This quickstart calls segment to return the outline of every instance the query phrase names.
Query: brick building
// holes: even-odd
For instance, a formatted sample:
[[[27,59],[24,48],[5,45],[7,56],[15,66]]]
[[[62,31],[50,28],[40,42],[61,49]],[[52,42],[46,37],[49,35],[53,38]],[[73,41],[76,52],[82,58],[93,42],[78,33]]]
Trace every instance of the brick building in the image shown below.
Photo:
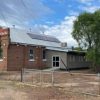
[[[84,52],[78,52],[70,50],[69,50],[63,45],[61,45],[61,42],[56,38],[51,36],[38,34],[34,34],[27,31],[22,30],[13,28],[0,28],[0,49],[1,47],[0,54],[0,70],[12,70],[17,71],[23,69],[21,68],[26,68],[41,69],[51,67],[56,67],[65,68],[65,65],[70,68],[70,67],[74,68],[79,67],[87,67],[88,65],[84,58],[85,54]]]

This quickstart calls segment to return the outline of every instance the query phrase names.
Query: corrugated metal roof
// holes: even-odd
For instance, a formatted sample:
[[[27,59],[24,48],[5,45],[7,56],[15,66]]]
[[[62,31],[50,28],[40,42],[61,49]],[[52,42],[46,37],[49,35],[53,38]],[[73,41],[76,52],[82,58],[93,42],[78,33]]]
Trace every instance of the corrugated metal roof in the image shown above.
[[[46,47],[46,49],[51,50],[64,52],[68,52],[68,48],[58,47]]]
[[[68,53],[73,52],[74,53],[78,53],[83,54],[81,53],[86,53],[86,51],[83,51],[73,50],[70,48],[58,47],[46,47],[46,49],[56,51],[67,52]]]
[[[57,42],[46,41],[37,39],[33,39],[26,33],[30,33],[27,31],[13,28],[10,28],[10,35],[11,43],[16,43],[30,45],[38,45],[43,46],[56,47],[61,47],[61,42],[57,43]],[[40,35],[41,37],[41,34]],[[42,36],[43,36],[43,35],[42,34]],[[44,34],[44,36],[45,36],[45,35]]]

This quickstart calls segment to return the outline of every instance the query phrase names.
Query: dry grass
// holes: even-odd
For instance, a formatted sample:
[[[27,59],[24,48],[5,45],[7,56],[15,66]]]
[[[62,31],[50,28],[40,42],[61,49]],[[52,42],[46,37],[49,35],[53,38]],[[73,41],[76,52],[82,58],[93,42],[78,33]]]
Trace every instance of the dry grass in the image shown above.
[[[44,87],[46,86],[40,87],[36,86],[26,85],[24,83],[14,82],[1,81],[0,84],[0,100],[100,100],[100,97],[93,96],[81,94],[79,93],[67,92],[69,91],[65,88],[57,87],[59,86],[53,87]]]
[[[0,79],[4,80],[18,80],[15,82],[16,81],[11,82],[5,81],[0,81],[0,100],[100,100],[100,96],[95,95],[93,94],[98,94],[99,89],[98,88],[99,85],[98,80],[99,82],[97,75],[90,75],[75,73],[72,74],[64,73],[55,72],[54,75],[54,86],[52,86],[51,81],[52,81],[51,74],[45,73],[42,74],[42,82],[40,85],[40,73],[26,73],[24,76],[24,81],[25,83],[18,82],[20,79],[20,73],[15,73],[15,72],[11,74],[6,73],[2,73],[0,76]],[[25,84],[28,83],[30,84]],[[91,94],[88,94],[89,93]]]

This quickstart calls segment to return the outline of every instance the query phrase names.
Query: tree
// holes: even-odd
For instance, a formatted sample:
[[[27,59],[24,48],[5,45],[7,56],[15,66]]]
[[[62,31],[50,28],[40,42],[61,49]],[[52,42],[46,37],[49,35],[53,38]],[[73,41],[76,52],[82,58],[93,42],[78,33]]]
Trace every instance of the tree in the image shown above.
[[[74,22],[74,26],[73,29],[74,27],[72,34],[72,35],[74,38],[75,39],[76,39],[80,47],[83,46],[87,48],[92,48],[93,43],[92,42],[92,37],[93,39],[92,32],[92,28],[94,20],[94,18],[91,13],[88,13],[86,12],[78,16],[77,20]]]
[[[72,50],[82,51],[84,50],[80,47],[72,47]]]
[[[76,19],[74,23],[72,35],[75,40],[76,38],[77,43],[78,41],[79,47],[83,47],[87,49],[87,58],[88,58],[94,62],[96,64],[94,65],[99,65],[100,63],[100,10],[98,10],[93,13],[91,13],[85,12],[79,15],[77,19]]]
[[[94,24],[94,36],[93,34],[94,38],[94,42],[95,56],[95,64],[96,62],[99,66],[100,64],[100,10],[97,10],[94,14],[95,23]]]

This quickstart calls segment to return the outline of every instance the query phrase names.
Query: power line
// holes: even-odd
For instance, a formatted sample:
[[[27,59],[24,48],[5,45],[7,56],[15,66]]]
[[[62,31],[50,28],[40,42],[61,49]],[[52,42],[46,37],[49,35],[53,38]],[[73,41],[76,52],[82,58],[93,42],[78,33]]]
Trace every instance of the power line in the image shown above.
[[[19,0],[21,1],[23,6],[30,11],[28,13],[32,15],[33,17],[33,11],[30,9],[29,8],[26,4],[24,0]]]
[[[22,4],[24,7],[25,8],[29,11],[29,13],[28,11],[29,15],[33,16],[34,17],[32,9],[28,9],[30,8],[28,7],[24,0],[20,0]],[[35,21],[36,23],[36,20]]]
[[[25,9],[27,9],[30,16],[33,16],[33,12],[31,8],[30,10],[29,8],[25,2],[24,0],[20,0],[21,3]],[[7,20],[2,10],[2,8],[0,8],[0,15],[1,15],[3,20],[5,24],[5,26],[8,26]],[[35,21],[36,21],[36,20],[35,19]]]
[[[7,25],[8,27],[8,24],[4,15],[2,10],[1,9],[0,7],[1,12],[0,10],[0,13],[4,21],[6,27]]]

